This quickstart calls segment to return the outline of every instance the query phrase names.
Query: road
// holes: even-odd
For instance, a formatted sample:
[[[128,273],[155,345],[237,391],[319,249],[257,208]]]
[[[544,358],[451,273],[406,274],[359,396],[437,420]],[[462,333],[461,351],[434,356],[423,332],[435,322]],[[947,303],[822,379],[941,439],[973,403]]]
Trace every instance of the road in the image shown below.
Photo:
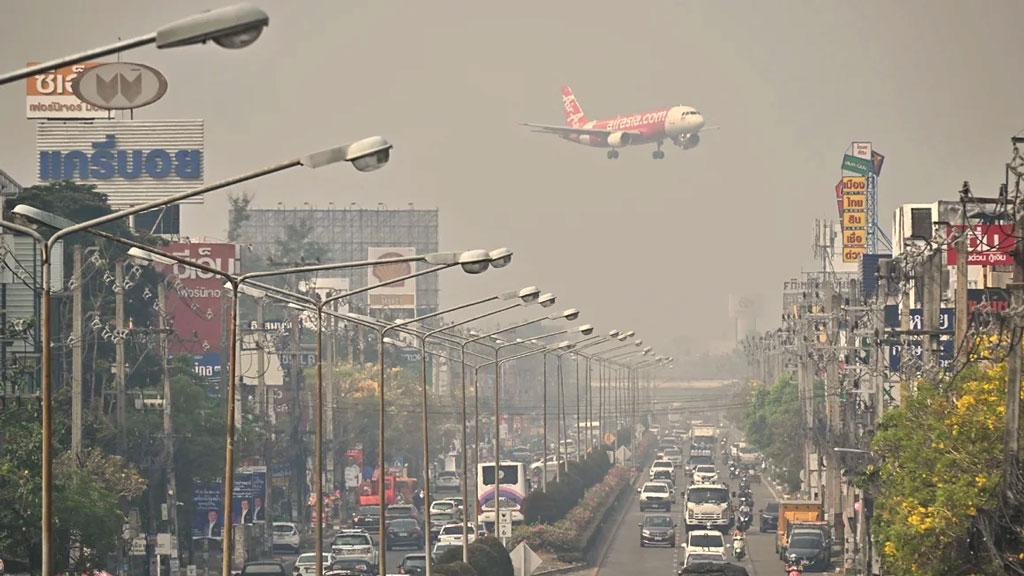
[[[674,575],[683,557],[683,551],[678,545],[685,543],[682,496],[673,507],[672,513],[680,527],[677,537],[677,548],[641,548],[639,544],[639,529],[637,525],[641,520],[637,496],[633,492],[629,512],[622,517],[605,557],[594,574],[601,576],[620,576],[630,574],[655,574]],[[747,534],[747,558],[736,563],[742,565],[752,576],[777,575],[783,574],[783,564],[775,552],[775,533],[762,533],[757,530],[756,524]],[[692,411],[692,402],[706,401],[709,397],[709,386],[699,386],[682,390],[678,386],[672,393],[672,400],[686,402]],[[766,483],[753,484],[755,512],[775,498]],[[704,413],[697,416],[713,423],[718,416]],[[726,468],[719,462],[719,471],[727,472]],[[735,491],[736,485],[733,481],[730,488]]]

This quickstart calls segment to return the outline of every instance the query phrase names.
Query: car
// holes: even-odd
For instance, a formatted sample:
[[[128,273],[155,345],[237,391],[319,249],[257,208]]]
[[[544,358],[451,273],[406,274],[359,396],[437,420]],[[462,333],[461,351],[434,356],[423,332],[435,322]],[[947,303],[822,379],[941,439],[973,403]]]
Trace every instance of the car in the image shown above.
[[[649,477],[653,479],[656,472],[663,471],[667,471],[674,477],[675,467],[674,463],[666,459],[660,459],[653,462],[649,471]]]
[[[439,471],[434,481],[434,489],[438,491],[457,491],[460,489],[461,485],[459,473],[455,471]]]
[[[463,536],[463,526],[462,521],[445,525],[440,531],[438,535],[438,543],[453,543],[461,545]],[[469,522],[467,527],[469,536],[469,543],[472,544],[476,539],[477,531],[473,522]]]
[[[375,532],[379,530],[380,522],[380,510],[378,506],[361,506],[351,515],[351,526],[355,528],[361,528],[371,532]]]
[[[411,518],[419,520],[419,512],[414,506],[406,504],[392,504],[387,507],[385,511],[385,522],[399,518]]]
[[[716,467],[710,464],[702,464],[695,467],[692,474],[692,484],[698,484],[717,483],[718,479],[718,473]]]
[[[447,551],[451,549],[461,549],[462,547],[461,542],[460,544],[450,543],[445,543],[437,542],[434,546],[431,552],[431,556],[433,561],[435,562]]]
[[[647,482],[638,491],[640,495],[639,501],[640,511],[643,512],[650,509],[657,509],[667,511],[671,511],[673,495],[669,486],[662,482]]]
[[[429,509],[431,514],[443,512],[454,512],[458,507],[455,502],[447,499],[433,501]]]
[[[271,561],[257,561],[251,562],[245,564],[241,572],[241,576],[288,576],[282,563]]]
[[[661,433],[660,427],[656,425],[651,425],[653,426],[648,427],[648,431],[656,437],[660,437],[660,431]]]
[[[273,532],[272,539],[273,548],[287,548],[297,554],[300,550],[300,535],[296,524],[289,522],[274,522],[272,528]]]
[[[423,544],[423,534],[416,519],[404,517],[388,521],[386,525],[386,541],[385,546],[387,551],[400,546],[411,546],[416,549],[420,549]]]
[[[665,459],[671,461],[675,465],[681,465],[683,461],[683,456],[681,451],[676,446],[672,446],[665,450]]]
[[[723,564],[728,562],[725,554],[711,551],[696,549],[692,549],[687,548],[684,553],[683,567],[691,567],[700,564]]]
[[[759,512],[759,528],[760,532],[777,531],[779,519],[779,502],[769,502],[766,507]]]
[[[675,489],[675,484],[671,473],[666,470],[658,470],[650,480],[664,483],[668,485],[674,497],[677,493]]]
[[[364,560],[356,559],[334,559],[329,567],[325,567],[324,576],[371,576],[375,574],[374,566]]]
[[[336,560],[361,560],[372,566],[376,565],[378,556],[377,551],[369,534],[359,531],[346,531],[341,532],[335,536],[331,544],[331,552]]]
[[[692,474],[693,470],[700,465],[713,465],[714,463],[712,456],[698,455],[691,455],[688,460],[686,466],[686,470],[688,474]]]
[[[316,572],[316,553],[306,553],[300,555],[296,560],[293,569],[293,576],[315,576]],[[322,553],[322,565],[327,568],[333,560],[333,556],[329,553]]]
[[[419,576],[425,575],[426,557],[425,553],[415,553],[406,555],[398,567],[398,573]]]
[[[452,523],[459,519],[459,515],[451,512],[446,512],[442,513],[431,513],[429,531],[431,535],[432,542],[435,541],[442,528],[446,525]]]
[[[720,554],[723,558],[725,557],[726,547],[724,536],[720,531],[714,530],[690,530],[687,534],[687,540],[686,547],[687,551],[701,551],[711,553]]]
[[[788,541],[785,553],[785,559],[790,562],[806,561],[806,570],[827,570],[831,564],[830,551],[820,531],[813,529],[801,529],[793,531]]]
[[[667,546],[674,549],[676,542],[676,536],[675,532],[676,524],[672,517],[667,514],[649,514],[644,516],[642,520],[638,525],[640,529],[640,546],[645,547],[649,545],[654,546]]]
[[[451,496],[446,499],[455,503],[457,507],[460,512],[464,510],[465,504],[464,500],[462,496]]]

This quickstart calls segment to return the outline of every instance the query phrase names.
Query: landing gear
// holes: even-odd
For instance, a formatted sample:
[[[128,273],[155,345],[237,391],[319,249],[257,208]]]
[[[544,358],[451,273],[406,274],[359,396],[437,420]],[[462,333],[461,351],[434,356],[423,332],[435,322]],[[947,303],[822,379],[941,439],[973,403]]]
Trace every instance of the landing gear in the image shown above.
[[[618,150],[614,149],[612,149],[607,152],[607,158],[613,160],[618,158],[619,154]]]
[[[657,149],[652,152],[652,158],[656,160],[663,159],[665,155],[661,148],[662,148],[662,141],[659,140],[657,143]]]

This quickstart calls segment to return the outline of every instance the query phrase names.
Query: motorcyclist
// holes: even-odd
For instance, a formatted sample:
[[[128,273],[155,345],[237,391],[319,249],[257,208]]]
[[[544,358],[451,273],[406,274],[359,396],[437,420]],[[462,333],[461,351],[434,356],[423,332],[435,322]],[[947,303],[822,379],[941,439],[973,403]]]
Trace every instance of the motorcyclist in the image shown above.
[[[734,532],[732,541],[733,547],[733,551],[734,557],[738,560],[745,558],[745,536],[743,531],[738,529]]]

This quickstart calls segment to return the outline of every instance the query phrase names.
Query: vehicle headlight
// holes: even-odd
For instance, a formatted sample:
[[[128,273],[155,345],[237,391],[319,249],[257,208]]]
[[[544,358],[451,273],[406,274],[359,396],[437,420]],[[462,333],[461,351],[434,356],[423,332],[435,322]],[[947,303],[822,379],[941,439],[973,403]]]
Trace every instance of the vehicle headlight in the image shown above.
[[[642,530],[642,535],[646,537],[650,537],[651,535],[650,531],[646,530]]]

